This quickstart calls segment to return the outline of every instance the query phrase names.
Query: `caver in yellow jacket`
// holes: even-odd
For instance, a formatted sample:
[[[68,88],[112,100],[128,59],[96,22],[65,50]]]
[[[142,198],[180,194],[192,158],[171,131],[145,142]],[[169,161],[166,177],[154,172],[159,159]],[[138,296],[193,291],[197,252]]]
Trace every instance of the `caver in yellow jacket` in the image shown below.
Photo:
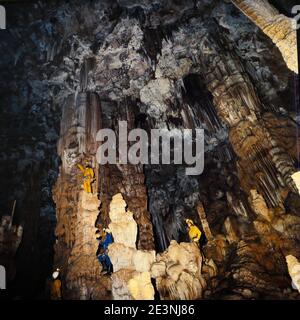
[[[191,241],[195,242],[199,242],[200,238],[201,238],[201,234],[202,234],[199,228],[198,227],[194,225],[193,221],[189,219],[187,219],[186,222],[188,226],[189,237]]]
[[[78,168],[80,169],[83,174],[83,184],[84,190],[88,193],[92,193],[91,183],[93,182],[94,177],[94,173],[93,169],[89,166],[84,167],[80,164],[78,164]]]
[[[189,237],[191,241],[199,242],[197,241],[199,241],[201,236],[201,232],[198,227],[197,227],[194,225],[189,228]]]

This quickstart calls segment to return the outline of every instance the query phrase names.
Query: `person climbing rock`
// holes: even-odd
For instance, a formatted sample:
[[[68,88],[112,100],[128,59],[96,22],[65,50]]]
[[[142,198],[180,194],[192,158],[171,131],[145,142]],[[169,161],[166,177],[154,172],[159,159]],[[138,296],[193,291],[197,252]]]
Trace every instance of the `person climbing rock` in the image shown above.
[[[108,255],[108,247],[112,242],[113,244],[113,238],[110,230],[108,229],[103,229],[103,233],[101,234],[99,230],[96,232],[96,236],[98,233],[99,237],[97,239],[99,242],[99,246],[96,254],[98,259],[102,266],[102,273],[106,273],[110,274],[112,271],[112,264]]]
[[[92,193],[92,189],[91,185],[94,180],[94,171],[89,162],[87,160],[84,162],[85,166],[81,165],[82,164],[77,164],[78,167],[81,171],[83,175],[83,184],[84,190],[88,193]]]
[[[53,272],[52,277],[51,294],[51,299],[54,300],[61,300],[62,298],[61,280],[60,279],[60,269],[57,269]]]
[[[200,230],[197,226],[195,226],[194,222],[190,219],[186,219],[186,223],[188,227],[188,232],[191,243],[192,242],[196,243],[199,248],[199,242],[202,234]]]

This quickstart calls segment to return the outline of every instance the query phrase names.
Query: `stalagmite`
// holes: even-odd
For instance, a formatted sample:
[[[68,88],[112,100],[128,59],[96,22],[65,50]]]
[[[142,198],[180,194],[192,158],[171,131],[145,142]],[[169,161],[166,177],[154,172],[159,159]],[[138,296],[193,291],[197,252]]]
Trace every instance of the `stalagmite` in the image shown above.
[[[112,286],[112,292],[114,300],[125,299],[129,299],[154,300],[154,290],[151,281],[149,272],[152,264],[155,262],[155,251],[137,250],[136,248],[137,230],[137,224],[133,218],[133,214],[125,209],[127,205],[123,198],[122,194],[119,193],[113,196],[110,206],[109,214],[111,221],[109,227],[113,235],[114,241],[108,248],[108,254],[113,265]]]
[[[149,271],[151,273],[151,277],[156,279],[156,283],[162,299],[194,299],[202,297],[207,284],[205,280],[216,274],[216,268],[213,261],[208,261],[204,274],[201,273],[203,263],[201,254],[198,246],[193,243],[179,243],[172,241],[168,249],[163,253],[156,256],[154,251],[138,250],[133,245],[136,235],[135,228],[131,227],[132,219],[127,220],[121,217],[123,215],[128,215],[126,211],[126,204],[121,194],[118,194],[113,197],[110,207],[110,217],[115,221],[119,220],[125,225],[114,228],[114,222],[110,223],[110,228],[115,239],[114,243],[110,245],[108,253],[114,268],[114,272],[112,276],[112,281],[113,295],[114,299],[143,299],[150,300],[154,298],[154,290],[151,283]],[[119,230],[123,230],[123,234],[120,238]]]
[[[289,256],[286,256],[286,261],[288,266],[288,270],[290,275],[292,279],[293,287],[299,291],[300,293],[300,263],[297,259],[297,258],[291,255],[287,255]]]
[[[98,243],[95,239],[94,235],[96,230],[95,226],[95,222],[99,213],[98,209],[100,205],[100,202],[96,194],[89,194],[82,190],[79,194],[79,199],[77,213],[77,218],[78,222],[74,230],[76,237],[68,262],[68,272],[66,278],[66,284],[72,288],[72,290],[78,290],[80,300],[88,300],[92,296],[93,286],[93,281],[100,281],[101,269],[100,265],[95,253],[96,253],[98,247]],[[90,279],[92,275],[95,279]]]
[[[213,240],[213,236],[208,223],[205,212],[202,202],[197,205],[197,210],[203,229],[203,230],[208,241]]]
[[[149,211],[148,210],[148,202],[147,191],[145,185],[145,176],[143,171],[143,167],[141,164],[133,165],[129,163],[128,164],[115,166],[113,165],[108,165],[100,167],[100,174],[99,174],[101,194],[103,205],[101,209],[102,213],[100,219],[103,225],[107,225],[109,221],[109,202],[114,195],[121,192],[127,204],[129,211],[133,212],[134,216],[133,216],[138,228],[137,247],[142,250],[151,250],[155,249],[152,223]],[[127,120],[128,131],[135,128],[135,110],[136,110],[134,101],[128,100],[123,103],[128,107],[124,108],[118,108],[116,116],[117,118]],[[104,123],[104,127],[111,127],[111,121],[104,113],[102,120]],[[114,104],[109,104],[109,109],[114,108]],[[114,126],[112,130],[117,130]]]
[[[148,272],[144,272],[138,274],[131,279],[129,280],[128,285],[129,292],[130,292],[134,300],[153,300],[154,294],[155,294],[153,286],[151,282],[150,273]]]
[[[128,247],[136,248],[137,226],[136,222],[133,218],[133,213],[126,210],[126,203],[123,198],[121,193],[115,195],[112,200],[110,204],[110,210],[109,214],[111,221],[109,228],[112,232],[114,238],[114,242],[123,244]]]
[[[298,74],[297,40],[296,21],[281,14],[272,6],[271,6],[267,0],[232,0],[233,3],[262,30],[265,34],[271,38],[274,43],[279,49],[289,69]]]
[[[156,281],[156,285],[162,300],[185,300],[198,299],[202,298],[207,285],[206,279],[210,278],[210,272],[213,277],[217,273],[213,261],[209,261],[206,269],[207,273],[206,274],[202,273],[202,267],[205,262],[202,260],[202,256],[198,247],[193,243],[182,243],[178,244],[176,241],[172,240],[170,245],[166,251],[157,255],[157,262],[154,263],[151,268],[151,275]],[[211,269],[213,265],[213,271]]]

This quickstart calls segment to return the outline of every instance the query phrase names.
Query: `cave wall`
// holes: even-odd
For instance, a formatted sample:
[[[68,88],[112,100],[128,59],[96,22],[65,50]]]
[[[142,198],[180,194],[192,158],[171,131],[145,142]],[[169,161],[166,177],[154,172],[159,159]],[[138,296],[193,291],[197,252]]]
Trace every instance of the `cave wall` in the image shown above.
[[[293,96],[296,76],[287,66],[283,56],[271,39],[229,1],[143,1],[143,6],[137,1],[54,1],[26,4],[26,10],[21,13],[13,3],[8,11],[8,21],[16,21],[14,26],[0,35],[1,103],[0,133],[4,140],[0,147],[1,179],[7,182],[0,187],[1,215],[9,212],[13,200],[17,199],[15,223],[24,227],[23,239],[16,256],[17,271],[13,295],[31,297],[43,296],[45,279],[50,276],[53,267],[62,267],[66,298],[111,298],[110,281],[100,276],[95,254],[96,241],[92,236],[97,224],[102,227],[109,224],[109,205],[113,196],[121,192],[138,225],[137,249],[165,251],[172,240],[188,241],[184,222],[185,218],[192,218],[202,228],[196,205],[202,202],[213,239],[209,239],[204,251],[206,256],[214,260],[219,270],[219,286],[205,297],[232,298],[298,298],[291,290],[285,256],[291,254],[299,258],[299,196],[290,175],[296,171],[297,161],[296,135],[297,127]],[[148,131],[155,128],[203,128],[205,132],[205,169],[201,177],[186,176],[184,166],[138,165],[97,165],[95,161],[95,133],[99,127],[116,129],[119,120],[127,120],[130,128],[143,128]],[[89,216],[82,205],[81,178],[75,164],[83,159],[83,152],[94,161],[97,180],[94,185],[94,206]],[[80,261],[87,254],[90,267],[84,273]],[[88,239],[83,239],[82,229],[87,230]],[[77,249],[83,243],[86,251],[81,252]],[[90,286],[91,292],[79,289]],[[99,283],[104,283],[103,290],[99,289]],[[78,265],[70,263],[78,258]]]

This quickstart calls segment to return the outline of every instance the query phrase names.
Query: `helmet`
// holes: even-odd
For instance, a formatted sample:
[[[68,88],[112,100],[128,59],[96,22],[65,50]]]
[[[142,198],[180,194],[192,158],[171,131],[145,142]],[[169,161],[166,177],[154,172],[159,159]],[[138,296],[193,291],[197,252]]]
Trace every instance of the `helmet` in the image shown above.
[[[190,224],[194,225],[193,221],[191,219],[187,219],[185,220],[186,224]]]
[[[86,167],[87,167],[91,166],[91,162],[88,160],[84,160],[84,163]]]
[[[60,273],[60,269],[58,268],[57,267],[56,271],[53,272],[52,276],[54,280],[57,279]]]

